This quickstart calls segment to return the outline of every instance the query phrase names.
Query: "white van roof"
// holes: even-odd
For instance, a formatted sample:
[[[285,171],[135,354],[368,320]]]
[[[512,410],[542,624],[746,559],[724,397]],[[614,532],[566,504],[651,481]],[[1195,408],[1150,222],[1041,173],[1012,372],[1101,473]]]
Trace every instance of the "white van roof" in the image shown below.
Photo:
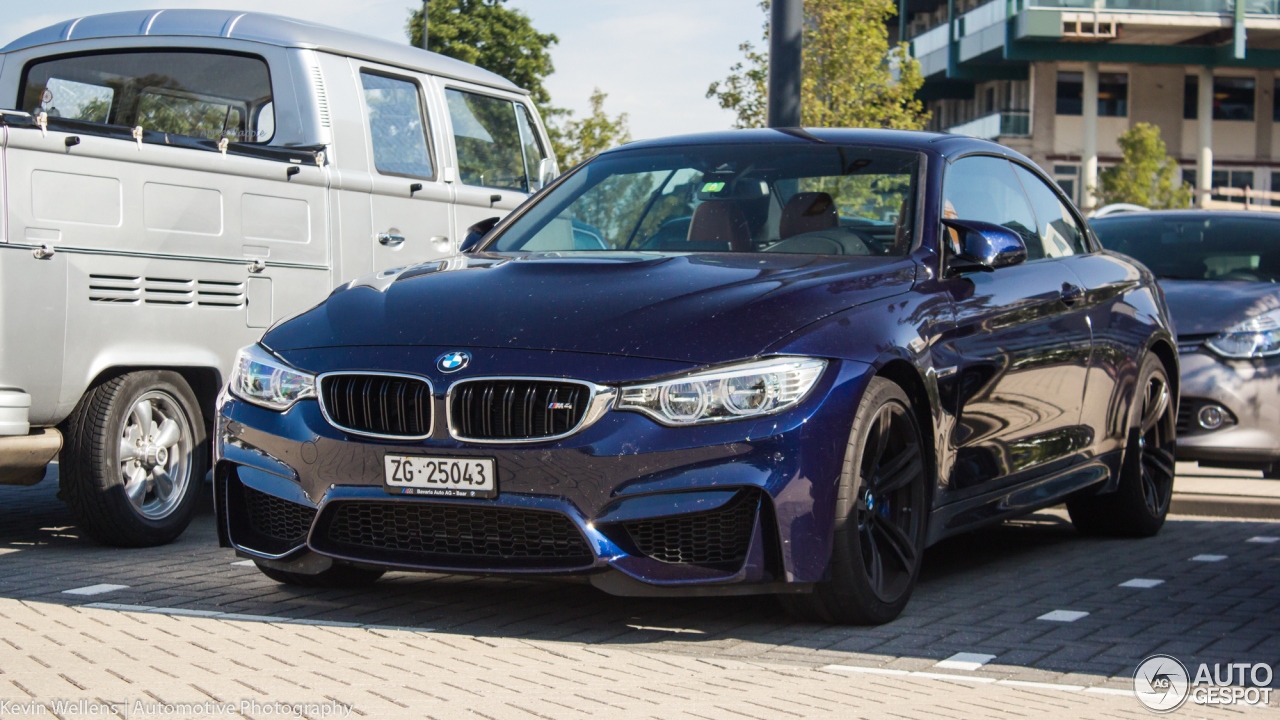
[[[528,93],[501,76],[461,61],[414,47],[306,21],[264,13],[195,9],[169,9],[119,12],[87,16],[73,19],[32,32],[11,42],[0,51],[4,53],[74,40],[152,36],[228,38],[287,47],[312,49],[358,58],[517,92]]]

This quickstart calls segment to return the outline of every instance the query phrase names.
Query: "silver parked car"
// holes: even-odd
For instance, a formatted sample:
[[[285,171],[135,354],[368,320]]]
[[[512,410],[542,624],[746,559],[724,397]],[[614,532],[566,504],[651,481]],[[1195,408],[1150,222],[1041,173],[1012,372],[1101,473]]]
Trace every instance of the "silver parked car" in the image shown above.
[[[1148,266],[1161,281],[1178,335],[1181,371],[1177,458],[1211,466],[1263,470],[1270,477],[1280,477],[1280,215],[1261,212],[1163,211],[1119,215],[1091,221],[1092,227],[1107,248],[1133,256]]]
[[[315,305],[346,279],[455,254],[470,226],[503,216],[556,174],[544,128],[526,92],[493,73],[425,51],[287,18],[217,10],[152,10],[81,17],[34,32],[0,49],[0,214],[0,484],[34,485],[61,450],[61,493],[85,531],[102,542],[145,546],[170,541],[185,529],[207,470],[214,403],[239,347],[256,341],[272,322]]]

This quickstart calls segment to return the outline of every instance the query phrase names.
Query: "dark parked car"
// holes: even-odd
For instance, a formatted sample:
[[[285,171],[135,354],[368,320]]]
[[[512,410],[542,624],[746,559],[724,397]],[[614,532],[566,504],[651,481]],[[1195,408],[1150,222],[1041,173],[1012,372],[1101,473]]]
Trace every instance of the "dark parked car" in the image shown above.
[[[1165,291],[1177,332],[1182,372],[1177,454],[1180,459],[1199,461],[1200,465],[1262,470],[1270,477],[1280,476],[1280,334],[1280,215],[1259,212],[1163,211],[1119,216],[1093,222],[1104,246],[1138,259],[1155,273]]]
[[[1151,274],[1130,259],[1102,250],[1068,200],[1024,157],[993,143],[951,135],[867,130],[751,130],[634,143],[601,155],[556,181],[453,258],[382,273],[341,286],[322,304],[269,330],[260,344],[244,349],[218,409],[216,496],[221,539],[280,582],[329,585],[371,582],[386,570],[582,577],[611,594],[648,596],[776,593],[795,614],[827,621],[880,623],[898,616],[910,598],[926,546],[955,533],[1066,501],[1076,525],[1090,532],[1146,537],[1159,531],[1168,509],[1172,483],[1177,357],[1164,303]],[[584,249],[584,237],[600,238],[608,250]]]

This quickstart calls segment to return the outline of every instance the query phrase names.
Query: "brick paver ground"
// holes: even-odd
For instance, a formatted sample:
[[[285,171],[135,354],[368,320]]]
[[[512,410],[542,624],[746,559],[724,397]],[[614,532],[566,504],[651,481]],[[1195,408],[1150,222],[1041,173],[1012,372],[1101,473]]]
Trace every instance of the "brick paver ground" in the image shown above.
[[[394,573],[362,592],[280,587],[216,545],[212,516],[205,508],[182,539],[164,548],[119,551],[82,540],[48,480],[35,488],[0,488],[0,717],[21,717],[25,708],[52,718],[61,700],[127,702],[114,717],[149,717],[147,703],[331,702],[354,705],[353,717],[509,718],[1074,717],[1150,717],[1125,689],[1138,661],[1154,652],[1173,654],[1193,669],[1200,662],[1265,662],[1280,668],[1280,543],[1249,542],[1250,538],[1280,536],[1280,523],[1174,518],[1155,539],[1129,541],[1080,538],[1060,514],[1049,512],[944,542],[929,551],[916,595],[900,620],[878,628],[836,627],[794,622],[765,597],[673,600],[614,598],[584,585]],[[1179,717],[1280,716],[1271,708],[1212,709],[1187,705]],[[934,664],[959,652],[993,655],[994,659],[977,670],[938,669]],[[1037,619],[1057,609],[1089,614],[1071,623]],[[91,596],[64,593],[96,584],[126,586]],[[1153,588],[1119,587],[1134,578],[1164,580]],[[170,717],[228,717],[208,708]],[[248,717],[280,717],[262,706],[245,710]],[[1204,555],[1226,556],[1214,562],[1190,559]],[[63,718],[91,716],[62,710]]]

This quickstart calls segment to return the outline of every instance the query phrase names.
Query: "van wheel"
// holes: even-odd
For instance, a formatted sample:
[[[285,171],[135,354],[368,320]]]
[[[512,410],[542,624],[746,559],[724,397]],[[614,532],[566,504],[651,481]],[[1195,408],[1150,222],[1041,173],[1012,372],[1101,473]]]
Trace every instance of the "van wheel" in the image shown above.
[[[124,547],[160,546],[177,538],[189,525],[208,466],[208,441],[197,399],[185,380],[175,372],[150,370],[130,373],[108,380],[87,391],[66,422],[66,441],[60,457],[60,494],[87,535],[100,543]]]
[[[384,570],[367,569],[336,563],[324,571],[314,574],[304,574],[281,570],[255,563],[260,572],[270,579],[282,584],[305,587],[314,587],[340,589],[365,587],[374,583],[384,574]]]
[[[909,399],[899,386],[883,378],[873,378],[857,411],[839,483],[829,580],[818,583],[812,593],[777,595],[785,610],[803,619],[832,623],[883,624],[895,619],[906,606],[916,584],[924,552],[929,505],[928,467],[924,457],[925,445]]]
[[[1117,491],[1111,493],[1076,498],[1067,502],[1071,522],[1084,534],[1129,537],[1147,537],[1155,535],[1163,526],[1170,506],[1175,473],[1176,400],[1163,365],[1156,356],[1148,354],[1142,363],[1137,384],[1138,392],[1131,406],[1129,434]]]

